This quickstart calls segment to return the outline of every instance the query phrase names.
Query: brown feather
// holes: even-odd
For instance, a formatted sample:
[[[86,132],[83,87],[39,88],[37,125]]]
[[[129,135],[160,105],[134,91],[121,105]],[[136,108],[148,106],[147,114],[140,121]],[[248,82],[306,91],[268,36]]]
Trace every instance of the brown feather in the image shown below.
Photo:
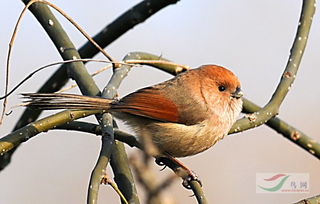
[[[161,121],[175,122],[179,122],[179,114],[176,106],[171,100],[167,98],[162,94],[160,90],[151,87],[149,88],[145,88],[133,93],[128,95],[117,102],[111,104],[110,111],[130,113],[129,114],[155,119]]]

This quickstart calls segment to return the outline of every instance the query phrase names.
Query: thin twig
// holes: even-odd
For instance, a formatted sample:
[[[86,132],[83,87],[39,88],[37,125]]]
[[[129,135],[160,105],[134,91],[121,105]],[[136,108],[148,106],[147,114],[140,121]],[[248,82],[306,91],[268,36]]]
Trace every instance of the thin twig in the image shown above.
[[[118,187],[113,181],[112,183],[112,180],[105,175],[105,176],[102,181],[103,184],[107,185],[107,184],[111,186],[117,193],[121,199],[125,204],[129,204],[128,202]]]
[[[176,71],[175,75],[176,74],[190,69],[190,67],[185,65],[181,65],[173,62],[162,60],[128,60],[124,62],[118,62],[118,64],[125,65],[125,64],[130,65],[128,64],[139,65],[147,65],[152,66],[158,68],[161,66],[165,68],[162,69],[172,74],[172,70]],[[85,62],[89,61],[100,62],[111,63],[108,61],[103,60],[85,59],[79,59],[77,60],[69,60],[64,62],[66,62],[70,61],[71,62],[75,62],[80,61]],[[112,67],[111,65],[102,68],[91,74],[92,78],[93,77],[108,69]],[[77,84],[73,84],[68,87],[61,89],[55,93],[60,93],[69,90],[78,86]],[[45,66],[50,66],[55,65],[58,63],[54,63]],[[15,89],[11,91],[8,95],[10,95],[16,88]],[[179,66],[180,67],[182,68],[180,70]],[[21,85],[19,82],[19,86]],[[63,63],[62,61],[61,64]]]
[[[149,60],[126,60],[125,62],[129,64],[136,64],[147,65],[152,66],[158,68],[162,68],[162,70],[170,73],[175,75],[188,70],[192,68],[191,67],[184,65],[178,64],[167,60],[163,58],[159,57],[159,59],[157,60],[153,59]],[[170,72],[174,69],[176,72],[174,73]],[[157,57],[159,56],[154,56]],[[142,54],[141,52],[140,54]]]
[[[11,55],[14,42],[15,39],[17,34],[18,28],[24,15],[29,7],[33,4],[36,3],[43,3],[53,8],[57,11],[62,15],[78,29],[87,39],[89,41],[104,55],[117,67],[116,62],[112,57],[95,42],[78,24],[62,10],[53,4],[47,1],[43,0],[31,0],[26,4],[24,8],[20,14],[17,22],[14,29],[11,39],[9,43],[8,55],[7,56],[6,75],[5,90],[5,94],[3,95],[7,96],[8,94],[9,80],[10,60]],[[2,124],[3,120],[6,111],[6,107],[8,102],[8,100],[6,96],[5,99],[3,103],[3,110],[0,119],[0,125]]]
[[[111,65],[103,67],[91,74],[91,77],[94,77],[99,74],[105,71],[106,70],[111,68],[113,66]],[[57,93],[61,93],[69,90],[78,86],[77,84],[73,84],[69,86],[59,90],[60,91],[55,92]]]
[[[111,62],[106,60],[92,59],[75,59],[73,60],[68,60],[56,62],[51,63],[36,69],[18,83],[15,87],[10,90],[12,91],[7,92],[6,95],[0,97],[0,100],[7,98],[9,96],[15,91],[24,83],[29,79],[35,74],[44,69],[49,68],[56,65],[62,64],[66,64],[76,62],[98,62],[107,63],[111,63]],[[94,74],[95,75],[101,72],[101,71]],[[107,68],[104,68],[103,71],[107,69]],[[109,66],[107,67],[110,68]]]
[[[75,21],[62,10],[53,4],[47,1],[42,0],[38,0],[39,2],[44,3],[50,6],[60,13],[62,15],[71,23],[86,37],[88,41],[94,45],[101,53],[115,65],[117,63],[104,49],[99,46],[99,44],[94,41],[90,36],[90,35],[85,32]],[[116,65],[115,67],[117,67]]]
[[[6,68],[5,87],[5,92],[4,94],[5,96],[7,95],[9,87],[10,69],[10,61],[12,50],[13,45],[17,32],[20,22],[24,14],[27,10],[29,6],[33,3],[34,3],[34,0],[31,0],[25,7],[22,11],[20,15],[16,24],[15,25],[13,33],[11,39],[9,43],[8,54],[7,52]],[[8,102],[8,98],[6,96],[5,98],[5,99],[3,102],[3,108],[0,120],[0,125],[2,124],[6,110],[6,107]]]
[[[174,74],[176,74],[190,69],[191,68],[185,65],[179,65],[179,64],[168,61],[160,60],[128,60],[125,62],[118,62],[118,65],[130,65],[128,64],[137,65],[147,65],[155,67],[165,67],[165,71],[166,69],[169,72],[173,69],[168,67],[173,67],[176,72],[178,72]],[[113,63],[107,60],[95,59],[74,59],[72,60],[68,60],[56,62],[51,63],[38,68],[32,72],[18,83],[15,87],[10,90],[12,91],[8,91],[6,95],[0,97],[0,100],[4,99],[11,95],[15,91],[24,83],[29,79],[35,74],[47,68],[49,68],[56,65],[65,64],[76,62],[94,62],[109,63]],[[100,69],[92,74],[91,75],[92,77],[97,75],[102,72],[112,67],[112,65],[106,67],[104,67]],[[71,89],[72,88],[77,87],[77,83],[69,87],[59,90],[58,93],[66,91]]]

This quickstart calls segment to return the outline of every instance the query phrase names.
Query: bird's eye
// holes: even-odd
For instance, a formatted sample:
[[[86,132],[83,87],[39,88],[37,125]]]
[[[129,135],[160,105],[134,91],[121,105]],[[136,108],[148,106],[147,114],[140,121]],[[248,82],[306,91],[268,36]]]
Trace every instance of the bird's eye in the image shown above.
[[[225,86],[219,86],[218,88],[220,92],[226,91],[224,90],[226,89]]]

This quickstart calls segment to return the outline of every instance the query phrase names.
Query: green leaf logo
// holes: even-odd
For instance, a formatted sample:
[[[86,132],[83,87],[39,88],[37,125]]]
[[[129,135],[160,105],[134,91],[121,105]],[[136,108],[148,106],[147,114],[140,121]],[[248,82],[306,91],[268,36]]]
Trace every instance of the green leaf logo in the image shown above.
[[[287,175],[281,174],[281,175],[279,174],[274,176],[270,179],[265,179],[266,181],[270,181],[277,180],[279,178],[283,177],[279,182],[278,184],[277,184],[273,187],[268,188],[258,185],[258,187],[266,191],[273,192],[275,192],[281,189],[284,184],[284,183],[289,177],[289,175],[285,176]],[[272,179],[273,178],[275,179]]]

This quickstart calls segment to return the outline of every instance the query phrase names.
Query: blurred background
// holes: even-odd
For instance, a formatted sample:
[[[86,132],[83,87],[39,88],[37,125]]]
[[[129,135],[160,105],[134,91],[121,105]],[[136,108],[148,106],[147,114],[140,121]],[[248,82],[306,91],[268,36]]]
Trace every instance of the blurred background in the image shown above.
[[[161,55],[176,62],[194,67],[204,64],[217,64],[229,68],[240,78],[245,96],[261,106],[268,102],[279,80],[287,61],[297,27],[302,1],[282,0],[255,1],[251,0],[230,0],[218,1],[206,0],[200,1],[183,0],[162,10],[118,39],[105,49],[118,61],[131,51],[143,51]],[[261,126],[254,129],[226,137],[212,148],[198,155],[182,159],[183,162],[197,173],[203,182],[203,188],[210,203],[291,203],[318,194],[320,190],[320,162],[314,157],[266,126]],[[87,187],[91,171],[96,161],[100,148],[100,138],[89,134],[56,130],[41,134],[23,144],[14,155],[11,163],[0,175],[0,202],[8,204],[28,203],[85,203]],[[320,90],[319,86],[320,20],[318,11],[314,17],[309,39],[295,83],[281,107],[279,116],[287,122],[319,141]],[[10,85],[11,88],[32,71],[41,66],[62,60],[54,46],[32,14],[29,11],[23,20],[12,53]],[[117,17],[140,1],[136,0],[127,1],[123,0],[113,1],[108,0],[80,1],[71,0],[67,1],[57,0],[52,2],[62,9],[87,31],[92,36]],[[305,173],[310,175],[310,193],[302,194],[256,194],[256,173]],[[5,63],[9,40],[18,16],[24,5],[21,1],[2,0],[0,16],[0,48],[1,73],[5,73]],[[137,67],[132,70],[119,88],[119,95],[123,96],[137,89],[169,79],[170,75],[149,67]],[[20,88],[9,99],[9,107],[20,103],[18,92],[35,92],[58,67],[53,67],[34,76]],[[177,203],[196,203],[191,191],[184,189],[179,178],[166,193],[176,198]],[[23,108],[14,108],[12,114],[6,117],[4,123],[0,128],[0,137],[9,133],[22,113]],[[79,48],[87,40],[64,19],[55,12],[75,45]],[[118,197],[109,186],[100,186],[99,203],[118,203]],[[101,90],[111,75],[109,70],[95,78]],[[155,170],[160,179],[172,172],[168,169],[158,172],[161,168],[155,165]],[[90,62],[87,67],[91,73],[105,65]],[[139,150],[127,147],[129,155]],[[4,74],[1,74],[0,83],[4,86]],[[87,121],[96,122],[92,116]],[[105,59],[101,54],[95,58]],[[41,116],[54,113],[49,111]],[[79,93],[75,89],[69,92]],[[127,130],[121,123],[121,129]]]

